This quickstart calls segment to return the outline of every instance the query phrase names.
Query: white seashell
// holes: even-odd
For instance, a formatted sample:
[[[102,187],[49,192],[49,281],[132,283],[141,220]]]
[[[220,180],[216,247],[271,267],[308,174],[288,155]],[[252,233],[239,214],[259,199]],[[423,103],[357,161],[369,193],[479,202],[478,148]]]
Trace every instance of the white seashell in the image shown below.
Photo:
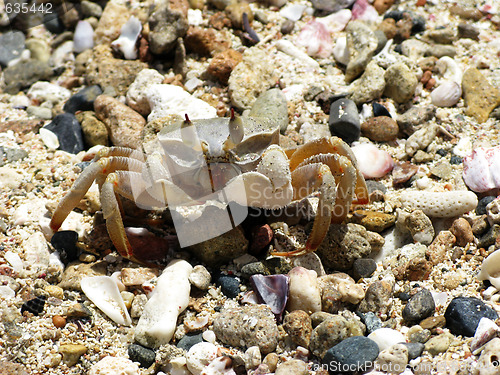
[[[56,134],[49,130],[44,128],[40,128],[39,133],[43,143],[50,150],[56,150],[60,145],[59,141]]]
[[[297,59],[305,65],[319,70],[319,63],[313,59],[300,49],[298,48],[289,41],[284,39],[277,40],[275,43],[277,49],[282,52]]]
[[[297,44],[306,48],[307,54],[310,56],[315,56],[323,58],[328,58],[332,53],[332,42],[330,34],[325,25],[312,19],[301,30],[297,38]]]
[[[200,342],[191,347],[185,356],[186,360],[187,367],[192,374],[196,375],[200,375],[205,368],[215,359],[218,357],[218,348],[213,344],[206,342]]]
[[[432,103],[437,106],[442,107],[450,107],[456,104],[459,100],[462,94],[462,90],[460,85],[453,81],[448,80],[445,81],[432,91],[431,96]]]
[[[463,73],[462,70],[458,65],[452,58],[448,56],[444,56],[439,59],[436,63],[436,67],[441,74],[445,80],[450,80],[455,82],[461,85]]]
[[[466,185],[472,190],[476,192],[485,192],[492,189],[500,187],[500,146],[488,148],[480,147],[473,149],[472,153],[463,159],[463,178]]]
[[[394,165],[394,162],[391,156],[385,151],[381,150],[376,146],[367,142],[366,144],[359,144],[351,148],[357,160],[358,168],[365,178],[378,178],[382,177],[391,171]]]
[[[137,51],[136,44],[142,30],[142,25],[140,21],[135,16],[131,16],[127,22],[122,26],[121,31],[120,37],[111,43],[111,46],[116,50],[120,51],[124,55],[125,59],[132,60],[137,58]]]
[[[484,317],[481,318],[477,327],[473,338],[470,344],[470,348],[472,353],[476,355],[481,351],[482,347],[492,339],[497,336],[500,330],[500,329],[496,323],[490,319]]]
[[[492,285],[496,288],[500,290],[500,250],[496,250],[485,259],[482,264],[480,272],[477,277],[478,280],[489,280]]]
[[[487,217],[488,221],[492,227],[495,224],[500,224],[500,198],[496,198],[496,199],[489,203],[486,207]]]
[[[96,276],[94,277],[84,277],[81,281],[81,288],[85,295],[105,314],[116,323],[121,325],[130,326],[132,322],[116,283],[111,277],[105,276]]]
[[[9,251],[5,252],[4,257],[5,259],[16,272],[19,273],[23,271],[24,269],[24,264],[22,260],[18,254],[13,252],[9,250]]]
[[[187,307],[189,301],[190,285],[188,278],[193,268],[189,263],[183,260],[172,260],[157,280],[156,286],[150,298],[145,306],[136,328],[135,333],[135,340],[142,345],[149,347],[158,347],[169,342],[174,334],[176,328],[178,315]]]
[[[208,330],[203,331],[202,336],[204,340],[210,343],[214,344],[216,341],[216,336],[214,332],[214,331],[208,329]]]
[[[347,47],[347,40],[345,36],[336,39],[336,43],[334,48],[333,49],[333,55],[336,61],[344,65],[347,65],[349,61],[349,51]]]
[[[116,271],[110,276],[116,284],[120,292],[125,291],[126,289],[125,285],[122,283],[121,278],[121,273],[120,271]]]
[[[88,21],[78,21],[77,25],[75,29],[73,41],[73,52],[79,53],[92,48],[94,45],[94,31],[91,25]]]
[[[288,4],[281,9],[279,14],[283,17],[288,19],[292,21],[298,21],[302,16],[307,7],[306,5],[302,4],[297,4],[293,3],[295,4]]]
[[[379,328],[367,336],[370,339],[376,342],[378,346],[380,351],[382,351],[398,343],[402,343],[406,342],[404,335],[398,331],[390,328]]]
[[[15,298],[15,293],[13,289],[6,285],[0,285],[0,300],[4,299],[8,299]]]
[[[316,21],[324,24],[327,28],[329,32],[338,32],[343,31],[352,16],[352,13],[350,9],[343,9],[339,11],[331,14],[325,17],[320,17],[316,18]]]
[[[478,202],[477,195],[470,191],[454,191],[438,192],[416,191],[409,191],[400,197],[402,207],[408,211],[421,210],[429,217],[448,218],[459,216],[476,208]]]
[[[188,330],[193,331],[199,330],[209,325],[209,318],[206,314],[202,316],[196,316],[198,317],[192,319],[184,320],[184,324]]]

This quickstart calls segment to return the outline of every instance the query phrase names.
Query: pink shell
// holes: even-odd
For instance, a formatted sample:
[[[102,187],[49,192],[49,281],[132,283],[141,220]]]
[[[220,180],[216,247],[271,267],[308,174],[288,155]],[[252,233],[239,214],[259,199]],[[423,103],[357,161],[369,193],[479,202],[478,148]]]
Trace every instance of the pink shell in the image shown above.
[[[374,21],[378,20],[379,16],[377,11],[373,6],[369,4],[367,0],[357,0],[353,6],[352,11],[352,20]]]
[[[323,58],[327,58],[332,54],[333,48],[333,43],[329,32],[324,24],[315,20],[310,20],[303,28],[298,36],[297,43],[307,49],[307,54],[310,56],[315,56]]]
[[[379,178],[384,176],[392,170],[394,165],[394,162],[391,156],[386,152],[377,148],[375,145],[367,143],[368,144],[361,144],[351,147],[356,157],[358,164],[358,168],[365,178]]]
[[[474,149],[471,154],[463,159],[463,178],[467,186],[472,190],[476,192],[485,192],[495,188],[500,188],[500,146],[488,148],[481,147]]]

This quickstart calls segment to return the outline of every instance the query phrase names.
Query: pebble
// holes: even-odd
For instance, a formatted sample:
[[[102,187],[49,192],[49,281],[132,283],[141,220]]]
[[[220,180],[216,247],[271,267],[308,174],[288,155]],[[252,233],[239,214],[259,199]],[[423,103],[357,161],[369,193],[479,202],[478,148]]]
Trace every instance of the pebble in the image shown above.
[[[308,375],[309,373],[307,365],[304,361],[296,359],[292,359],[278,365],[278,366],[274,374],[277,375]]]
[[[357,310],[363,313],[371,312],[375,312],[379,314],[387,314],[390,309],[391,309],[393,301],[392,300],[392,294],[393,288],[391,284],[386,281],[376,281],[371,283],[365,292],[365,298],[361,302]]]
[[[85,145],[90,148],[98,145],[107,146],[109,145],[108,130],[105,124],[97,118],[95,112],[91,111],[84,111],[76,114],[76,119],[80,122],[82,130],[83,137]]]
[[[48,80],[53,76],[53,72],[47,62],[38,61],[33,59],[29,59],[8,67],[3,70],[4,81],[6,86],[4,90],[7,93],[15,95],[16,94],[23,89],[29,87],[38,81],[44,81]]]
[[[248,347],[258,345],[262,354],[267,354],[274,351],[278,343],[278,338],[279,334],[274,315],[268,306],[262,305],[248,305],[231,308],[224,308],[215,318],[213,324],[213,330],[220,341],[228,345],[236,347]]]
[[[62,360],[68,367],[74,366],[79,360],[81,356],[87,352],[87,347],[83,345],[79,344],[66,344],[59,346],[59,353],[61,353],[63,357]]]
[[[190,348],[186,355],[186,364],[188,369],[192,374],[196,375],[200,375],[205,368],[215,359],[217,358],[217,347],[213,344],[205,342],[197,344]]]
[[[126,102],[128,106],[142,115],[147,116],[151,111],[151,109],[146,94],[146,89],[153,84],[162,84],[164,76],[154,69],[142,69],[137,75],[127,91],[126,98]]]
[[[275,69],[274,64],[269,57],[267,53],[254,47],[248,49],[243,53],[242,60],[232,71],[228,81],[231,100],[232,104],[238,108],[243,109],[250,108],[260,95],[271,87],[275,83],[274,76]]]
[[[322,23],[316,20],[308,21],[301,30],[296,40],[297,45],[306,49],[307,54],[312,57],[323,58],[327,58],[333,53],[333,46],[330,34],[326,26]]]
[[[272,311],[276,316],[278,320],[280,320],[288,300],[289,286],[289,277],[281,274],[265,276],[257,274],[250,277],[250,282],[259,302],[263,303],[270,307]]]
[[[474,25],[466,23],[459,23],[457,27],[458,37],[461,38],[467,38],[478,41],[480,32]]]
[[[207,69],[207,73],[213,76],[219,80],[222,84],[227,85],[230,76],[232,72],[235,68],[242,60],[242,55],[240,52],[230,48],[229,48],[224,51],[216,53],[211,60],[209,65]]]
[[[83,15],[87,17],[93,17],[100,18],[102,14],[103,10],[101,6],[98,4],[90,1],[84,0],[83,0],[80,5],[81,5],[81,10]]]
[[[8,31],[0,35],[0,65],[6,66],[13,60],[18,59],[25,47],[25,38],[24,34],[20,31]]]
[[[376,22],[378,19],[378,13],[374,7],[366,0],[356,0],[353,6],[352,11],[352,19],[357,20],[364,21],[368,23],[371,22]]]
[[[453,234],[449,231],[441,230],[426,251],[426,257],[430,261],[435,265],[444,261],[449,258],[453,244],[455,243],[456,239]]]
[[[320,11],[324,14],[330,14],[341,10],[350,7],[356,0],[336,0],[332,1],[328,0],[312,0],[311,2],[314,9]]]
[[[431,96],[432,105],[433,104],[439,107],[449,107],[453,106],[458,102],[462,95],[462,90],[459,84],[453,81],[445,81],[432,91]]]
[[[397,344],[406,342],[404,335],[400,332],[396,330],[389,328],[381,328],[374,331],[367,336],[370,339],[375,342],[381,352]]]
[[[185,335],[178,341],[178,342],[176,346],[181,349],[188,351],[195,345],[204,341],[201,333],[189,333]]]
[[[500,91],[490,83],[477,68],[470,68],[465,71],[462,80],[462,85],[464,101],[466,107],[465,114],[476,119],[477,122],[482,123],[486,121],[493,110],[496,107],[500,104]]]
[[[420,357],[423,352],[424,348],[425,350],[425,346],[423,343],[417,342],[411,342],[407,343],[402,343],[407,347],[408,351],[408,360],[410,361],[419,357]]]
[[[76,303],[71,305],[68,309],[66,314],[67,318],[84,319],[90,319],[92,316],[92,312],[82,303]]]
[[[373,100],[379,99],[382,95],[385,88],[385,81],[384,76],[385,70],[373,61],[371,61],[367,66],[361,77],[352,83],[353,89],[354,90],[350,97],[358,106]]]
[[[410,70],[406,64],[402,63],[397,63],[392,65],[386,70],[385,75],[386,84],[384,94],[385,95],[391,98],[398,103],[404,103],[412,100],[418,83],[418,81],[414,73]]]
[[[209,288],[211,280],[211,275],[209,271],[202,265],[196,265],[193,269],[189,276],[189,280],[192,285],[201,290],[206,290]],[[239,288],[238,291],[239,293]]]
[[[287,314],[284,319],[283,323],[283,327],[285,331],[290,337],[293,343],[297,345],[305,348],[309,347],[312,331],[312,324],[310,316],[304,311],[300,310],[296,310]]]
[[[371,118],[361,124],[361,132],[372,141],[382,142],[386,142],[394,140],[398,136],[399,129],[396,121],[389,117],[383,116]]]
[[[413,324],[417,323],[433,314],[435,310],[435,305],[434,300],[431,293],[426,289],[422,289],[412,297],[410,299],[404,308],[402,312],[403,319],[409,324]]]
[[[287,311],[302,310],[311,313],[318,311],[321,311],[321,299],[320,290],[317,283],[317,275],[315,271],[309,270],[302,267],[295,267],[288,273],[289,279],[289,297],[287,305]]]
[[[358,336],[348,338],[328,350],[321,362],[328,367],[331,373],[336,373],[340,369],[344,368],[362,371],[371,366],[379,354],[379,349],[376,343],[367,337]]]
[[[311,334],[309,347],[312,353],[320,358],[324,357],[328,350],[350,336],[353,336],[352,328],[352,323],[342,316],[338,315],[332,315],[332,316],[319,324],[315,327]]]
[[[346,143],[351,143],[359,139],[361,129],[360,126],[360,121],[357,107],[354,101],[347,99],[339,99],[331,104],[329,119],[329,126],[331,134],[342,138]]]
[[[354,261],[352,273],[354,278],[358,280],[362,278],[367,278],[371,277],[377,268],[377,264],[374,259],[369,258],[364,259],[358,259]]]
[[[270,243],[271,243],[274,236],[274,232],[268,224],[264,224],[260,225],[257,225],[252,228],[251,233],[251,240],[249,250],[251,254],[259,255],[262,251],[266,250]]]
[[[200,99],[196,98],[178,86],[169,84],[153,84],[147,88],[144,94],[148,101],[151,111],[148,117],[149,122],[156,119],[170,115],[176,114],[183,117],[187,114],[191,120],[217,117],[217,113],[216,109],[207,103]]]
[[[106,124],[110,134],[110,139],[113,145],[118,146],[140,149],[140,135],[146,122],[142,116],[116,99],[106,95],[99,95],[94,102],[94,106],[97,117]]]
[[[130,16],[130,11],[124,6],[118,3],[112,2],[107,2],[99,19],[98,25],[95,30],[94,39],[96,45],[103,44],[110,44],[111,42],[119,37],[122,26],[127,22]]]
[[[140,363],[141,367],[148,368],[155,362],[155,358],[156,356],[154,351],[150,349],[137,344],[130,344],[128,348],[128,355],[131,361]]]
[[[52,321],[55,327],[58,328],[63,328],[66,324],[66,319],[63,317],[59,315],[55,315],[54,317],[53,315]]]
[[[384,176],[390,172],[394,166],[394,162],[391,156],[386,151],[379,149],[376,145],[369,143],[362,143],[351,148],[355,156],[358,163],[358,169],[363,175],[365,179],[375,178],[379,178]]]
[[[450,164],[446,159],[442,159],[437,162],[437,163],[433,165],[430,169],[431,174],[436,177],[443,180],[447,180],[451,178],[452,177],[453,169]]]
[[[192,270],[192,266],[184,260],[174,260],[169,263],[157,280],[157,283],[153,293],[147,303],[135,329],[135,340],[142,345],[148,347],[158,347],[163,344],[167,344],[173,336],[176,326],[178,316],[187,306],[189,301],[190,285],[188,279],[189,274]]]
[[[362,313],[358,311],[356,313],[360,318],[363,324],[365,324],[367,333],[370,334],[376,330],[382,328],[382,322],[380,318],[374,313],[372,312]]]
[[[234,298],[239,294],[240,290],[240,283],[238,279],[234,276],[224,275],[220,275],[217,279],[216,281],[218,285],[220,285],[222,293],[229,298]]]
[[[55,116],[51,123],[50,123],[43,128],[56,134],[59,141],[59,149],[71,153],[76,154],[84,149],[83,137],[81,127],[78,121],[74,115],[69,113],[65,113]]]
[[[64,111],[66,112],[75,114],[78,111],[90,111],[94,109],[94,102],[97,97],[102,94],[102,90],[99,85],[93,85],[84,88],[73,95],[68,99],[63,108]]]
[[[323,301],[322,306],[322,311],[328,311],[327,305],[325,303],[326,295],[335,296],[338,300],[338,301],[356,305],[365,297],[365,293],[363,287],[355,282],[349,275],[341,272],[336,272],[331,274],[322,276],[317,279],[320,287]]]
[[[406,227],[410,232],[414,240],[415,241],[427,245],[431,244],[433,239],[435,235],[434,228],[430,219],[422,210],[415,210],[406,218],[405,223]]]
[[[226,50],[231,47],[231,41],[225,33],[219,32],[213,29],[209,29],[198,27],[189,27],[186,36],[184,37],[184,41],[187,51],[196,51],[199,55],[206,56],[213,56]]]
[[[403,344],[396,344],[380,352],[376,361],[375,362],[375,369],[383,371],[390,374],[400,374],[405,370],[408,363],[408,348]]]
[[[326,273],[320,258],[315,252],[296,257],[293,260],[293,266],[301,266],[310,270],[313,270],[317,273],[318,277],[325,275]]]
[[[334,57],[337,62],[343,65],[347,65],[349,61],[349,50],[347,47],[347,39],[345,36],[338,37],[335,42],[335,45],[332,51]],[[385,79],[384,81],[384,86],[385,84]],[[355,93],[352,94],[355,95]]]
[[[120,374],[135,375],[139,375],[140,373],[139,367],[133,362],[129,359],[121,357],[106,356],[98,362],[93,364],[88,371],[88,375],[113,375]]]
[[[465,247],[469,243],[474,242],[474,235],[472,231],[472,228],[470,224],[466,219],[462,218],[457,218],[459,219],[454,220],[450,229],[451,233],[456,237],[456,243],[458,246]]]
[[[362,21],[351,21],[346,28],[347,38],[347,47],[349,51],[349,61],[346,68],[345,77],[346,82],[350,82],[362,74],[374,54],[378,44],[378,40],[374,32]]]
[[[452,334],[470,337],[474,336],[474,334],[481,318],[485,317],[494,321],[498,318],[498,314],[481,300],[474,297],[455,297],[447,307],[444,315],[446,319],[446,326]]]
[[[84,20],[82,21],[78,21],[74,32],[73,45],[73,49],[76,53],[80,53],[88,49],[91,49],[94,45],[94,31],[91,25],[88,21]]]
[[[414,133],[423,124],[430,120],[434,117],[436,111],[436,107],[431,105],[424,107],[414,106],[409,109],[397,118],[397,121],[400,129],[404,134],[410,135]]]
[[[434,356],[438,355],[447,351],[451,344],[453,340],[453,336],[449,333],[443,333],[433,337],[428,340],[425,344],[425,349],[430,355]]]
[[[288,126],[288,112],[287,101],[282,91],[277,88],[273,88],[266,91],[259,96],[252,106],[247,116],[259,119],[271,119],[275,121],[279,124],[280,132],[284,133]]]
[[[410,180],[418,171],[418,167],[408,161],[402,163],[400,162],[395,164],[392,173],[393,185],[399,185],[404,184]]]
[[[51,103],[55,105],[69,98],[71,94],[69,90],[56,84],[51,83],[42,81],[34,83],[30,88],[27,93],[28,97],[33,100],[39,101],[40,103],[47,102]]]
[[[60,260],[66,265],[78,259],[79,251],[76,245],[78,238],[78,233],[74,231],[61,231],[54,233],[51,239],[51,244],[58,252]]]

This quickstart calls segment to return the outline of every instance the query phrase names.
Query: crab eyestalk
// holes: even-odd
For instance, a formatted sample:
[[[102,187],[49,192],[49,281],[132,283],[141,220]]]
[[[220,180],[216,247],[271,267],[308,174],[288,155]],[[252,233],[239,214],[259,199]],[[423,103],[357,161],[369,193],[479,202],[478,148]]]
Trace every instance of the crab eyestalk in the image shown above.
[[[235,109],[231,108],[231,116],[229,122],[229,137],[231,141],[235,144],[239,144],[243,139],[244,135],[244,130],[242,121],[240,117],[239,116],[235,116],[234,110]]]
[[[202,144],[199,138],[195,127],[189,118],[187,114],[185,114],[185,120],[182,124],[180,130],[181,138],[184,144],[196,151],[202,152]]]

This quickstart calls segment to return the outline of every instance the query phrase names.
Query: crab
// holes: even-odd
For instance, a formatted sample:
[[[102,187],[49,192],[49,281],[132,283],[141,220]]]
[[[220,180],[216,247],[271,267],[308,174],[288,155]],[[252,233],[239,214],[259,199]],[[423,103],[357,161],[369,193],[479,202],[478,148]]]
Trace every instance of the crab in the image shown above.
[[[199,219],[205,217],[203,223],[184,231],[182,247],[222,234],[242,222],[246,215],[241,214],[243,208],[253,207],[265,209],[277,209],[315,193],[319,193],[318,207],[311,232],[304,247],[273,255],[294,256],[315,251],[323,240],[331,223],[341,223],[346,217],[352,203],[368,204],[367,188],[363,177],[356,167],[356,159],[348,145],[339,138],[335,137],[317,139],[291,150],[284,150],[279,144],[279,128],[270,121],[248,117],[236,117],[232,111],[230,118],[217,118],[191,121],[186,114],[186,119],[168,124],[157,134],[156,143],[142,151],[121,147],[104,147],[96,153],[92,163],[85,168],[54,211],[50,225],[55,233],[68,215],[84,196],[95,180],[99,187],[102,211],[110,238],[119,253],[132,261],[143,263],[136,255],[127,237],[122,218],[120,196],[130,199],[140,208],[151,209],[170,209],[175,222],[177,216],[179,223],[200,223]],[[226,214],[231,210],[232,216],[224,223],[221,215],[211,216],[215,209]],[[205,233],[204,228],[208,223],[217,230]],[[182,225],[176,226],[179,235]]]

